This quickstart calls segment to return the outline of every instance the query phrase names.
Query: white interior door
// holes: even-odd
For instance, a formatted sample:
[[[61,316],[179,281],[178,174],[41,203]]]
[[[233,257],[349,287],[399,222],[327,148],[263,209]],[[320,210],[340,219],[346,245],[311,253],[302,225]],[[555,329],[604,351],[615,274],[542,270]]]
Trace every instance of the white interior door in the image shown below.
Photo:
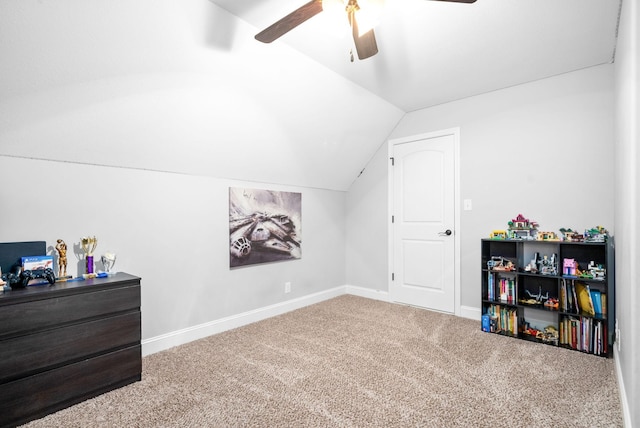
[[[393,161],[392,208],[393,222],[392,226],[393,278],[390,289],[393,301],[450,313],[455,312],[455,211],[455,162],[457,134],[447,133],[413,141],[394,143],[391,148]]]

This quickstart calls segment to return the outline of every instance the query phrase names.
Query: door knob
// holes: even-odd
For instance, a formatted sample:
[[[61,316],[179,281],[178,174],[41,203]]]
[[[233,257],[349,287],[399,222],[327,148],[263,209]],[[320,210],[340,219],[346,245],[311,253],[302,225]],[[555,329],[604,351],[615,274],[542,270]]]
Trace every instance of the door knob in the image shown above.
[[[450,236],[452,233],[453,232],[449,229],[445,230],[447,231],[441,232],[440,231],[439,236]]]

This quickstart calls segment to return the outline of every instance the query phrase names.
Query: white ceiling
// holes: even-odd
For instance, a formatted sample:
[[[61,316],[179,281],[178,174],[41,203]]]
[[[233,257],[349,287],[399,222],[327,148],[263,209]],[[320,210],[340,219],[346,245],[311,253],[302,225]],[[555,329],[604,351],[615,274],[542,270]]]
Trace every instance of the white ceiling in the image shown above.
[[[327,13],[321,13],[272,43],[286,44],[407,112],[600,64],[613,62],[620,0],[479,0],[472,4],[424,0],[386,0],[384,18],[375,30],[379,54],[366,60],[349,62],[349,53],[352,43],[348,34],[337,35],[328,31]],[[304,4],[308,0],[210,0],[260,30],[261,30]],[[264,50],[273,49],[271,45],[264,45]]]
[[[257,32],[304,4],[306,0],[0,0],[0,155],[180,173],[346,191],[407,112],[612,61],[620,0],[478,0],[474,5],[424,0],[387,0],[386,15],[375,31],[380,52],[369,60],[349,62],[351,39],[326,33],[326,13],[319,14],[270,45],[253,40]]]

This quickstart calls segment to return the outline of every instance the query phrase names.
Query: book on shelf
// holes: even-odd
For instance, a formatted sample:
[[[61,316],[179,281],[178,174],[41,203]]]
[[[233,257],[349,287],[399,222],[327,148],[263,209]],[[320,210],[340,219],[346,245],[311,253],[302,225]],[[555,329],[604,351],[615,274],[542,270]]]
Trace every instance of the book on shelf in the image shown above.
[[[573,285],[573,281],[569,281],[565,279],[562,279],[560,293],[561,301],[561,307],[564,312],[577,313],[578,311],[575,305],[576,299],[575,289]]]
[[[576,281],[574,284],[578,300],[579,310],[592,316],[596,315],[595,314],[594,305],[591,297],[590,290],[588,285],[584,283]]]
[[[500,278],[499,284],[500,300],[506,303],[516,303],[516,287],[515,278]]]
[[[601,315],[602,313],[601,292],[598,290],[593,289],[595,290],[590,290],[591,298],[591,299],[593,303],[594,310],[596,314]]]
[[[517,311],[516,309],[498,305],[490,305],[487,311],[491,321],[490,324],[490,332],[505,332],[515,336],[517,336],[518,328]]]
[[[487,298],[490,300],[495,300],[495,278],[494,274],[490,271],[488,273],[488,281]]]
[[[578,350],[597,355],[607,355],[607,337],[606,322],[602,320],[582,316],[578,317],[570,316],[565,316],[561,321],[559,326],[560,334],[560,344]]]
[[[574,284],[572,281],[570,285],[571,291],[571,312],[577,313],[579,311],[578,308],[578,301]]]
[[[579,333],[578,322],[576,319],[572,318],[570,320],[570,327],[571,325],[570,334],[571,332],[570,340],[570,344],[573,349],[577,349],[578,348],[579,338]]]

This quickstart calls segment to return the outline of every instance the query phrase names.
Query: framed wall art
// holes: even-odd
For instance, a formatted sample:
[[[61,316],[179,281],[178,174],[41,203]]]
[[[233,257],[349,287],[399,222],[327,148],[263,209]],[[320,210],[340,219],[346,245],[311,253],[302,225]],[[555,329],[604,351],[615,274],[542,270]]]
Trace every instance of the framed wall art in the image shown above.
[[[245,188],[229,188],[229,227],[230,267],[234,267],[296,259],[301,259],[301,193]]]

